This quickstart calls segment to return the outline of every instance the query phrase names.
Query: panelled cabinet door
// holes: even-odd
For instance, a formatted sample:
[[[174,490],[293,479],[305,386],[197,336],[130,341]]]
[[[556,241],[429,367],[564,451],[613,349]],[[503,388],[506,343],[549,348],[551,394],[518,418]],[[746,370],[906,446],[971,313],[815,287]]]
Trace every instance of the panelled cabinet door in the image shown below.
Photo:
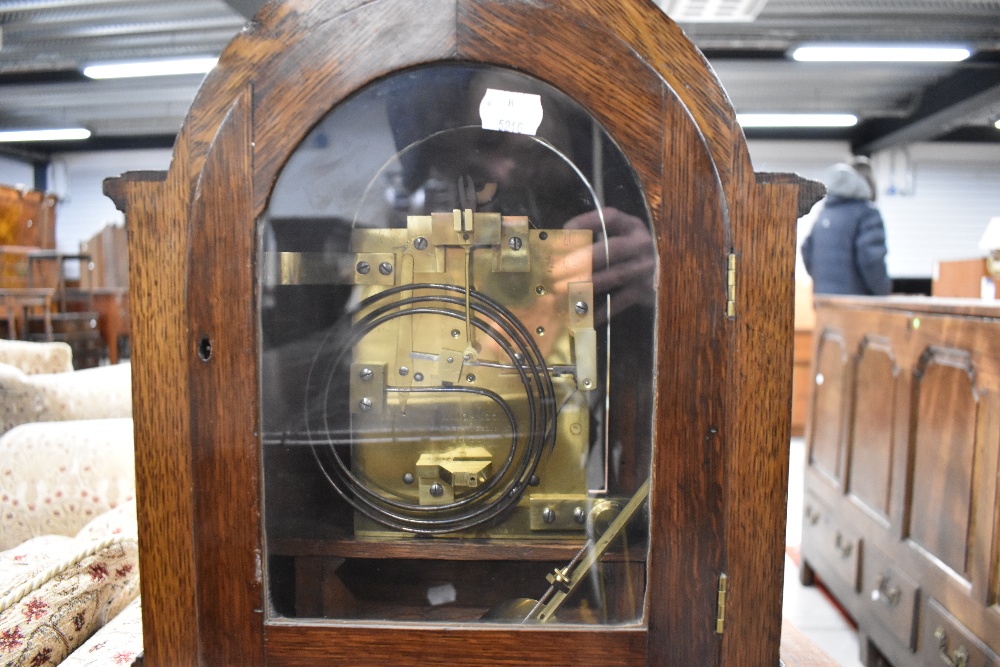
[[[814,386],[808,448],[808,464],[838,486],[842,483],[841,461],[843,452],[844,409],[847,367],[847,352],[845,339],[838,331],[824,330],[820,335],[816,348]]]
[[[848,491],[874,513],[888,521],[890,516],[890,503],[892,496],[892,482],[895,422],[896,380],[900,370],[896,363],[891,341],[883,337],[866,337],[861,346],[855,365],[853,388],[852,418],[850,423]]]
[[[759,665],[777,663],[789,414],[794,219],[815,202],[817,190],[793,175],[755,175],[734,113],[704,58],[653,3],[610,0],[287,1],[270,3],[229,46],[190,110],[167,174],[129,174],[105,186],[129,219],[139,493],[147,664]],[[842,471],[837,452],[819,456],[834,477]],[[841,359],[830,380],[840,389]]]
[[[914,373],[912,443],[912,499],[910,504],[909,529],[910,538],[944,563],[958,576],[967,579],[971,544],[974,467],[979,399],[974,380],[974,371],[970,354],[962,350],[932,347],[926,351]]]

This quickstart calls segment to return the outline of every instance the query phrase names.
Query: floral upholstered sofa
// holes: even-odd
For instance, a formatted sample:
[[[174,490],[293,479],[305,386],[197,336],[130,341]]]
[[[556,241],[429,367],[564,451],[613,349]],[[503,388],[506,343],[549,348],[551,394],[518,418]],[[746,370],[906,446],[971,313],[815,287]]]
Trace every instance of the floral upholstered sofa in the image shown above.
[[[19,341],[0,340],[0,435],[24,423],[93,419],[131,416],[131,366],[127,363],[73,371],[71,349],[64,343],[35,343]]]
[[[34,344],[0,340],[0,646],[0,667],[61,665],[131,665],[141,650],[141,621],[136,520],[129,364],[73,372],[69,347],[59,343]]]

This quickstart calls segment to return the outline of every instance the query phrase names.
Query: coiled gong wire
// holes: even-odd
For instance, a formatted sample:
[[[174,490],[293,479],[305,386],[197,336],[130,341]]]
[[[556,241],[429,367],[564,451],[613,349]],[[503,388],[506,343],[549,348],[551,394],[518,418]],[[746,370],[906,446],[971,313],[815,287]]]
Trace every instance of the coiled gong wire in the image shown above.
[[[468,298],[473,326],[495,342],[509,359],[525,390],[527,410],[527,427],[523,429],[510,405],[501,396],[487,389],[446,385],[434,387],[389,387],[388,392],[422,394],[464,393],[488,398],[498,404],[508,419],[511,429],[510,451],[503,465],[487,483],[460,499],[439,505],[419,505],[383,495],[353,473],[338,451],[337,446],[327,438],[310,436],[313,454],[324,476],[340,496],[362,515],[390,528],[418,534],[442,534],[467,530],[502,519],[519,501],[534,475],[544,453],[552,450],[556,437],[556,414],[554,392],[551,376],[540,351],[526,328],[512,312],[495,300],[470,288]],[[359,341],[378,327],[399,318],[426,314],[466,321],[466,288],[448,284],[417,283],[393,287],[366,298],[349,314],[354,324],[335,352],[329,374],[313,377],[318,365],[314,361],[307,378],[307,396],[314,384],[322,383],[323,406],[328,406],[336,393],[333,380],[345,357]],[[323,409],[325,433],[331,433],[328,411]],[[414,294],[400,299],[394,298],[404,292]]]

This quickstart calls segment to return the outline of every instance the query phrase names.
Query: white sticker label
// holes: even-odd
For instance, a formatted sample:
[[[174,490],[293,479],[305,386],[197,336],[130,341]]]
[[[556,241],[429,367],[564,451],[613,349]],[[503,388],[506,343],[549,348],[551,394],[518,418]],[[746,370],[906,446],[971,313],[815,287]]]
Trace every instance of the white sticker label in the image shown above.
[[[505,91],[488,88],[480,105],[480,115],[483,129],[524,134],[534,136],[543,118],[541,100],[539,95]]]

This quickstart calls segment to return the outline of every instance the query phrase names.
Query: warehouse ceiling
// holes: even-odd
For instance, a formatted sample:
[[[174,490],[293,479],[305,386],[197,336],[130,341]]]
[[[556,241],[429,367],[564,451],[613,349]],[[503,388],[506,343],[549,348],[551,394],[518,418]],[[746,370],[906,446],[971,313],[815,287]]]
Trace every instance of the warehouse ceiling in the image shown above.
[[[839,112],[856,114],[859,124],[849,128],[747,130],[748,137],[844,139],[858,152],[867,153],[894,146],[929,140],[1000,141],[1000,132],[993,124],[1000,116],[1000,0],[661,0],[660,5],[671,13],[710,60],[738,112]],[[191,75],[96,81],[81,74],[84,65],[151,58],[217,55],[263,2],[259,0],[0,0],[0,129],[81,126],[92,131],[92,138],[76,143],[0,144],[0,151],[37,162],[53,151],[170,145],[203,77]],[[972,57],[957,64],[835,64],[794,62],[787,53],[801,42],[960,43],[973,51]],[[734,7],[746,11],[754,20],[705,22]]]

